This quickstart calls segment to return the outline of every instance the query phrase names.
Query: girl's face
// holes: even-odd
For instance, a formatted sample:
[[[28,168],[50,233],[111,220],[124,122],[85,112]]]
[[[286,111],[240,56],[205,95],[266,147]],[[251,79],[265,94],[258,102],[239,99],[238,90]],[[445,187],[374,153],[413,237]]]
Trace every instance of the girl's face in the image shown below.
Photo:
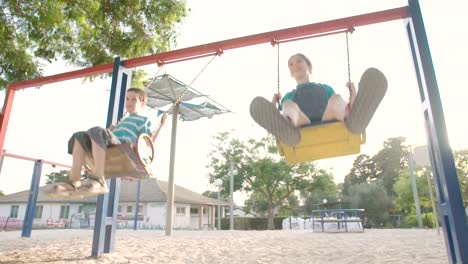
[[[308,75],[311,74],[311,70],[307,64],[307,63],[303,57],[299,55],[293,55],[288,61],[288,67],[290,71],[291,76],[296,79],[300,79],[303,78]]]
[[[126,104],[125,104],[127,112],[133,114],[133,113],[137,113],[143,110],[144,106],[145,106],[145,102],[140,99],[138,94],[134,92],[130,91],[126,93]]]

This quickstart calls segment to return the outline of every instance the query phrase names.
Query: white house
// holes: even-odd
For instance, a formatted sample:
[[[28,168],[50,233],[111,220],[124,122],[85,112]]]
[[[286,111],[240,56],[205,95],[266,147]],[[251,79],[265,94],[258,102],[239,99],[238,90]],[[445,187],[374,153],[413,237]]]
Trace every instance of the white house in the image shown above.
[[[122,180],[118,209],[118,226],[134,226],[135,210],[138,210],[138,228],[150,228],[163,229],[166,221],[166,207],[168,183],[154,179],[141,180],[140,196],[138,209],[136,208],[137,192],[137,181]],[[97,197],[88,197],[81,199],[71,199],[49,198],[42,191],[49,186],[43,186],[38,196],[35,213],[34,226],[39,227],[67,226],[76,227],[85,227],[94,225],[95,210]],[[215,209],[218,205],[218,201],[204,196],[176,185],[175,190],[174,218],[173,227],[177,229],[212,229],[215,225]],[[18,226],[25,215],[28,199],[29,191],[24,191],[0,197],[0,230],[7,226]],[[229,206],[229,203],[221,201],[221,213],[224,218],[224,207]]]
[[[241,208],[237,207],[239,208],[234,208],[233,212],[233,216],[236,217],[255,217],[257,216],[253,213],[246,213],[243,208]],[[226,216],[230,216],[230,212],[226,212]]]

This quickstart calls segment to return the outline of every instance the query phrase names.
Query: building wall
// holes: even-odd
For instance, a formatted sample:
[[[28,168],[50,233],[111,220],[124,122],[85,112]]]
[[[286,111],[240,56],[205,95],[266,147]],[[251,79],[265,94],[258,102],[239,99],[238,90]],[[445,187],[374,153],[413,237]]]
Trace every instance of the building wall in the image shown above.
[[[84,213],[79,211],[81,204],[71,203],[38,203],[37,206],[42,206],[42,214],[41,218],[34,219],[34,226],[59,226],[65,222],[70,223],[72,227],[80,227],[80,218],[84,218]],[[149,203],[140,203],[141,209],[138,224],[139,228],[162,229],[165,227],[166,219],[166,203],[155,202]],[[201,207],[197,205],[183,204],[178,203],[174,205],[173,228],[180,229],[199,229],[200,219],[199,215]],[[120,203],[118,209],[119,225],[125,227],[133,227],[134,223],[135,207],[136,203]],[[0,204],[0,217],[9,217],[12,205],[19,205],[17,219],[24,220],[27,204],[21,204]],[[212,216],[210,212],[209,206],[204,206],[204,212],[202,218],[202,228],[210,228],[211,220]],[[60,214],[61,206],[69,206],[69,214],[67,219],[60,219]],[[191,213],[191,208],[198,208],[198,213]],[[94,214],[91,212],[91,227],[94,222]]]
[[[51,224],[49,223],[57,223],[61,220],[70,221],[73,216],[78,215],[80,204],[63,203],[59,204],[43,203],[38,203],[35,210],[38,210],[38,207],[42,206],[42,214],[40,218],[35,218],[32,225],[42,226],[46,226]],[[17,204],[0,204],[0,217],[9,217],[11,210],[12,206],[17,205],[18,207],[18,214],[16,218],[20,220],[24,220],[27,204],[23,203]],[[69,210],[68,217],[61,219],[60,216],[60,212],[61,206],[69,206]]]

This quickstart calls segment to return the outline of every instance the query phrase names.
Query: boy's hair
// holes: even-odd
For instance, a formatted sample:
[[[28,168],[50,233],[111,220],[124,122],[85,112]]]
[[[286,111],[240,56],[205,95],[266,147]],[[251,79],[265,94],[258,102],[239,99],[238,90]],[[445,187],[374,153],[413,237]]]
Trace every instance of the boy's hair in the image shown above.
[[[141,101],[145,101],[147,100],[147,96],[144,90],[143,90],[139,88],[132,87],[127,90],[127,92],[132,92],[136,93],[138,97],[140,100]]]

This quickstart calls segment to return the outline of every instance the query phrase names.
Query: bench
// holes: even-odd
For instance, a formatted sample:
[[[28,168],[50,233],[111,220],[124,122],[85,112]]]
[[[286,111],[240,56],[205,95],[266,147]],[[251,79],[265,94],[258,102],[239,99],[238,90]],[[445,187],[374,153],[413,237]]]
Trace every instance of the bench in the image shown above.
[[[322,232],[325,232],[325,223],[336,223],[339,231],[343,225],[346,233],[348,230],[348,223],[360,223],[360,231],[364,233],[364,228],[363,219],[362,215],[365,209],[322,209],[320,210],[312,210],[312,222],[313,230],[315,230],[315,222],[319,222],[321,224]]]

